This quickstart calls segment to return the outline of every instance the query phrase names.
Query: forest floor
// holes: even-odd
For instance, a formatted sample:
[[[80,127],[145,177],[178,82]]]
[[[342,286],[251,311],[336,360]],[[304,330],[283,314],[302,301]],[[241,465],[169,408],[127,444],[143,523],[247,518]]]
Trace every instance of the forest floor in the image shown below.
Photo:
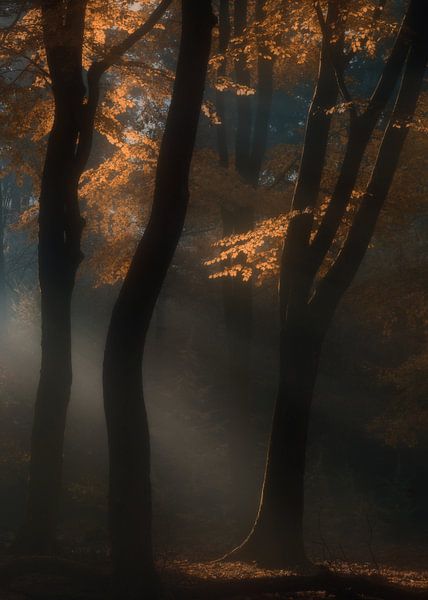
[[[340,479],[342,464],[329,475],[334,481],[333,494],[324,497],[325,512],[321,501],[306,512],[314,517],[307,527],[310,555],[324,567],[317,575],[301,575],[285,571],[268,571],[251,564],[232,562],[209,562],[211,558],[222,555],[242,538],[250,524],[238,521],[234,490],[227,478],[213,477],[223,463],[210,462],[217,450],[222,457],[227,437],[212,437],[212,444],[203,445],[210,424],[200,428],[199,437],[190,437],[184,453],[185,437],[181,431],[165,428],[165,411],[160,411],[158,430],[176,441],[169,451],[180,449],[178,463],[168,462],[158,449],[155,495],[158,499],[156,536],[162,556],[158,568],[168,600],[308,600],[322,598],[332,600],[404,600],[408,598],[428,599],[428,556],[421,514],[406,490],[414,490],[406,478],[401,484],[405,494],[391,494],[396,488],[387,487],[379,500],[386,499],[378,508],[385,520],[369,519],[365,509],[371,497],[367,492],[384,481],[377,470],[367,486],[360,489],[348,470]],[[67,451],[60,546],[62,558],[15,558],[6,551],[24,514],[32,414],[33,380],[20,392],[0,395],[0,600],[108,600],[110,589],[106,523],[106,463],[103,422],[99,416],[86,418],[86,413],[70,421],[70,444]],[[319,494],[326,481],[314,478],[315,493]],[[174,412],[171,408],[168,413],[171,422],[179,418],[181,407]],[[196,429],[191,421],[186,433]],[[216,492],[230,488],[229,495]],[[347,494],[337,494],[338,489],[347,490]],[[371,455],[376,456],[379,451],[377,446]],[[399,508],[386,510],[390,504]],[[341,513],[349,516],[340,521]],[[17,377],[11,389],[17,388]]]
[[[362,564],[338,563],[323,565],[318,575],[304,575],[280,570],[272,571],[259,568],[253,564],[234,562],[197,563],[175,560],[158,564],[165,592],[165,598],[169,600],[207,600],[211,599],[250,600],[308,600],[312,599],[349,600],[404,600],[408,598],[428,599],[428,571],[414,571],[380,566],[376,568]],[[62,558],[16,558],[4,556],[0,559],[0,600],[107,600],[109,596],[108,566],[104,563],[85,564]]]

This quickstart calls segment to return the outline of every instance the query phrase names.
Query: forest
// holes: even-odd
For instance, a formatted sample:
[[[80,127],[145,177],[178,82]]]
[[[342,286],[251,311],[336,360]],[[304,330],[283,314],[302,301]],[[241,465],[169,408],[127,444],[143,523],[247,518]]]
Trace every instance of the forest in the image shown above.
[[[316,600],[401,600],[428,596],[428,0],[0,0],[0,600]]]

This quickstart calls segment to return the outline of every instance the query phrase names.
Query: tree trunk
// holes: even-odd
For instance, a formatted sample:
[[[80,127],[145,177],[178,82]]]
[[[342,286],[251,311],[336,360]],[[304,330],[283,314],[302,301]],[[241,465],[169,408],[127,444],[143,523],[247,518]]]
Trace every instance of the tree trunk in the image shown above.
[[[0,182],[0,338],[4,335],[7,320],[6,311],[6,276],[5,253],[5,232],[7,221],[7,216],[6,200],[4,196],[4,191],[3,184]],[[3,341],[0,339],[0,343]]]
[[[260,40],[258,41],[258,53],[257,66],[258,78],[256,96],[256,106],[252,139],[251,143],[250,164],[248,182],[257,189],[261,173],[264,158],[266,154],[273,96],[273,79],[274,57],[266,43]],[[266,0],[257,0],[255,7],[255,17],[257,24],[257,33],[262,37],[264,33],[264,26],[263,22],[265,15]]]
[[[143,389],[142,362],[147,333],[155,305],[182,231],[188,202],[188,178],[203,95],[214,19],[210,0],[182,0],[182,35],[173,94],[159,156],[152,212],[146,229],[137,249],[113,310],[105,349],[103,375],[104,396],[108,435],[110,469],[109,492],[109,511],[115,596],[121,600],[156,596],[156,578],[153,558],[151,524],[150,444]]]
[[[310,412],[320,353],[322,337],[315,335],[307,321],[296,321],[281,332],[280,345],[280,367],[279,386],[272,425],[271,435],[265,473],[262,498],[256,522],[239,555],[244,558],[253,559],[257,556],[259,564],[279,568],[286,566],[306,566],[307,562],[303,540],[304,481],[306,446]]]
[[[41,295],[42,338],[41,347],[41,367],[33,423],[29,485],[26,521],[17,542],[18,549],[31,553],[49,554],[55,550],[55,537],[60,496],[64,433],[72,379],[71,352],[71,301],[76,273],[81,260],[80,241],[83,223],[80,217],[77,194],[78,178],[75,167],[75,152],[79,136],[79,125],[85,90],[82,78],[82,48],[86,1],[80,0],[71,6],[43,4],[42,13],[44,39],[53,86],[55,105],[54,123],[49,138],[42,179],[39,218],[39,276]]]
[[[78,128],[65,101],[58,111],[50,138],[43,176],[40,203],[39,234],[39,277],[41,293],[42,353],[40,376],[35,408],[32,438],[28,506],[24,535],[28,551],[36,553],[49,553],[53,551],[61,485],[63,445],[66,415],[70,396],[72,377],[71,354],[71,302],[76,272],[80,261],[80,240],[81,224],[77,223],[73,231],[64,224],[65,218],[62,214],[72,202],[77,202],[77,183],[69,180],[66,174],[72,172],[72,163]],[[67,228],[69,235],[63,233]]]
[[[220,166],[227,169],[229,165],[229,154],[227,134],[226,123],[226,113],[224,96],[224,92],[216,89],[216,110],[221,122],[217,127],[217,144]],[[227,71],[226,53],[229,45],[231,29],[230,28],[230,19],[229,0],[220,0],[219,13],[219,53],[224,55],[224,59],[218,69],[217,75],[219,79],[225,76]]]

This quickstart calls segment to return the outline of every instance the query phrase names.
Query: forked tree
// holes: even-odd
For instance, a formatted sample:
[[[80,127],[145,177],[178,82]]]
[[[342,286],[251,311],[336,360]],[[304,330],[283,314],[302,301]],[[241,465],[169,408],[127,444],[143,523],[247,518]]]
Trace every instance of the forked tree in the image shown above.
[[[280,319],[280,373],[260,506],[254,526],[246,540],[232,552],[232,556],[257,560],[270,566],[307,565],[303,534],[305,457],[311,407],[322,345],[337,306],[354,278],[370,243],[382,208],[388,195],[423,84],[428,54],[428,28],[424,0],[410,0],[392,50],[385,64],[377,85],[365,108],[361,110],[350,95],[345,78],[346,61],[341,50],[340,22],[346,18],[347,3],[330,0],[326,19],[318,2],[314,2],[323,35],[318,81],[309,113],[301,161],[292,203],[290,220],[281,255],[279,295]],[[330,129],[330,111],[325,110],[334,100],[338,89],[349,109],[349,123],[346,149],[335,186],[325,213],[317,228],[314,220]],[[398,85],[399,86],[370,177],[343,244],[324,274],[319,274],[328,253],[332,250],[352,196],[365,152],[380,118]]]

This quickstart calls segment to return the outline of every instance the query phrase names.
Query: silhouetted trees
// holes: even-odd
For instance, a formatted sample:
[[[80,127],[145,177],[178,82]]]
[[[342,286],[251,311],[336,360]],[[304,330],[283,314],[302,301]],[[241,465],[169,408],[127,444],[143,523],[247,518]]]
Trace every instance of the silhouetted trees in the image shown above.
[[[42,338],[41,369],[33,422],[28,502],[26,519],[18,544],[23,550],[45,554],[54,551],[60,495],[64,434],[72,380],[71,343],[71,304],[77,271],[82,260],[81,239],[84,223],[80,210],[78,190],[81,177],[86,168],[91,151],[95,117],[99,102],[99,84],[103,73],[156,24],[172,1],[163,0],[147,21],[119,44],[110,49],[101,61],[93,63],[88,72],[87,89],[83,77],[82,54],[87,4],[86,0],[68,2],[41,2],[43,36],[55,105],[54,123],[49,137],[41,184],[39,222],[39,276],[41,296]]]
[[[146,597],[155,598],[157,585],[153,559],[151,523],[150,443],[144,396],[142,364],[147,333],[154,309],[183,228],[189,197],[188,178],[203,96],[211,42],[211,30],[215,22],[210,0],[182,0],[182,34],[173,92],[158,160],[152,211],[143,236],[138,245],[112,313],[105,350],[103,376],[105,408],[108,432],[110,474],[109,485],[109,506],[110,528],[116,597],[121,599]]]

